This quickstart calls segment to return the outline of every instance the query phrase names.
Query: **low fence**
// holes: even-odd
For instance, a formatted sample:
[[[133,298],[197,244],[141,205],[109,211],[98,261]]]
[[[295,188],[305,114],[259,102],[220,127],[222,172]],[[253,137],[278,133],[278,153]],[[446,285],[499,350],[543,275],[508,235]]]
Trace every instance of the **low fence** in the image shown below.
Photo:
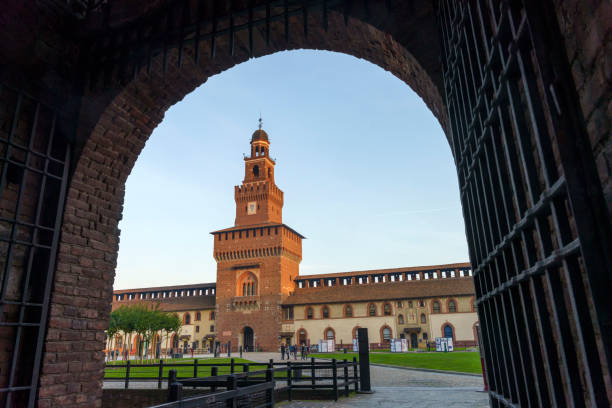
[[[176,370],[171,370],[168,379],[168,403],[157,405],[155,408],[231,406],[252,407],[273,407],[275,403],[275,393],[285,393],[287,399],[292,400],[295,390],[330,390],[335,401],[339,399],[340,394],[349,395],[351,386],[357,391],[359,387],[359,371],[357,362],[354,357],[353,361],[344,360],[340,362],[334,359],[329,362],[315,362],[313,358],[308,362],[275,362],[271,360],[264,370],[252,371],[247,370],[242,372],[200,378],[178,379]],[[183,391],[191,387],[207,394],[184,397]],[[224,387],[224,391],[217,390]]]

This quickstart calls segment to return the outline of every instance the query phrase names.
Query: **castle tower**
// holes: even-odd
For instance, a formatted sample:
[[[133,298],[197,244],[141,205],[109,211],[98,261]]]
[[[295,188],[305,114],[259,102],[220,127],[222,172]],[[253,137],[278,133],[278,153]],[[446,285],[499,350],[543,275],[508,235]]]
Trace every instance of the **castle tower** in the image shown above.
[[[261,350],[277,350],[282,330],[281,302],[294,288],[294,278],[298,275],[302,254],[301,244],[304,237],[286,225],[282,223],[283,193],[274,182],[275,161],[270,158],[270,142],[267,134],[261,127],[261,118],[259,127],[251,137],[250,156],[244,158],[245,174],[242,184],[235,187],[236,217],[234,227],[212,232],[214,239],[214,256],[217,263],[217,282],[216,301],[218,309],[216,326],[217,340],[223,344],[231,341],[234,351],[241,345],[250,349],[256,346]]]

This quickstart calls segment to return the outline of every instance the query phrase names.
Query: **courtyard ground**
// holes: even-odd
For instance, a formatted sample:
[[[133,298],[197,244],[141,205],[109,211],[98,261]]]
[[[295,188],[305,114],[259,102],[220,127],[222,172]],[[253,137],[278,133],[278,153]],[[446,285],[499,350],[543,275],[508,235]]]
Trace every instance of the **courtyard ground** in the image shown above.
[[[399,366],[395,367],[372,365],[370,369],[373,394],[358,394],[348,399],[341,398],[338,402],[330,401],[299,401],[285,402],[277,405],[288,408],[356,408],[377,407],[384,408],[415,407],[422,408],[443,406],[460,408],[489,406],[488,394],[483,391],[483,381],[481,376],[472,375],[425,371]],[[272,359],[280,362],[280,353],[245,353],[242,357],[249,361],[265,363]],[[157,388],[156,382],[134,381],[130,383],[130,388]],[[104,381],[104,388],[123,388],[123,383],[114,381]],[[437,356],[433,353],[418,353],[424,355]],[[228,359],[215,359],[220,362]],[[404,354],[392,354],[393,357]],[[374,358],[372,353],[369,358]],[[329,357],[329,353],[324,356]]]

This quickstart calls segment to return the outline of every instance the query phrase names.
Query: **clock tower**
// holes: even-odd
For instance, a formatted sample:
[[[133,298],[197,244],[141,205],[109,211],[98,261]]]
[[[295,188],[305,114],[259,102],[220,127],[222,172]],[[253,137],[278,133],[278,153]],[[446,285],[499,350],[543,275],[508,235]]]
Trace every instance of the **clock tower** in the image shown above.
[[[267,133],[262,129],[260,120],[259,127],[252,135],[250,143],[250,156],[244,158],[245,174],[241,185],[234,188],[236,208],[235,226],[212,232],[214,239],[214,257],[217,262],[216,315],[216,341],[224,345],[230,342],[233,351],[242,346],[249,350],[254,349],[276,351],[281,341],[290,341],[294,334],[282,331],[283,314],[281,305],[283,301],[294,289],[294,279],[299,275],[299,267],[302,257],[302,235],[282,223],[283,193],[274,182],[275,161],[269,155],[270,142]]]
[[[241,186],[235,186],[236,217],[235,226],[251,225],[269,223],[282,223],[283,192],[274,183],[274,173],[275,161],[269,157],[269,139],[267,134],[261,127],[261,120],[260,118],[259,129],[254,132],[251,139],[251,149],[250,156],[244,158],[245,166],[245,175]]]

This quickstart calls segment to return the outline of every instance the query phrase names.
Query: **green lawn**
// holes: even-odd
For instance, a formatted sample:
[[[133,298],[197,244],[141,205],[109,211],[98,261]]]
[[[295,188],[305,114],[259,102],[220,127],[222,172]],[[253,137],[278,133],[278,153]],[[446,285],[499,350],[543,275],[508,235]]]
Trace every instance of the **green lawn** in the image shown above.
[[[171,359],[164,361],[163,376],[167,378],[169,370],[176,369],[178,377],[193,377],[193,359]],[[157,364],[146,367],[130,367],[130,378],[158,378],[159,368]],[[126,372],[126,368],[124,360],[110,363],[115,366],[105,368],[105,379],[120,378],[125,378]],[[209,359],[198,359],[198,364],[230,364],[230,358],[211,358]],[[250,367],[250,371],[257,371],[266,369],[266,364],[258,364],[245,359],[235,358],[234,360],[236,364],[243,363],[257,364]],[[198,366],[197,376],[200,377],[211,376],[211,366]],[[218,369],[218,375],[230,374],[230,366],[220,366]],[[168,366],[165,364],[189,364],[189,366],[180,366],[176,367]],[[242,372],[242,366],[235,366],[235,372]],[[131,361],[131,364],[140,364],[136,361]]]
[[[374,363],[399,366],[453,371],[471,373],[482,373],[480,359],[480,354],[477,352],[451,352],[447,353],[439,352],[423,353],[370,353],[370,362]],[[358,353],[322,353],[318,354],[312,354],[308,357],[333,358],[340,360],[346,359],[351,360],[354,356],[358,358]]]

